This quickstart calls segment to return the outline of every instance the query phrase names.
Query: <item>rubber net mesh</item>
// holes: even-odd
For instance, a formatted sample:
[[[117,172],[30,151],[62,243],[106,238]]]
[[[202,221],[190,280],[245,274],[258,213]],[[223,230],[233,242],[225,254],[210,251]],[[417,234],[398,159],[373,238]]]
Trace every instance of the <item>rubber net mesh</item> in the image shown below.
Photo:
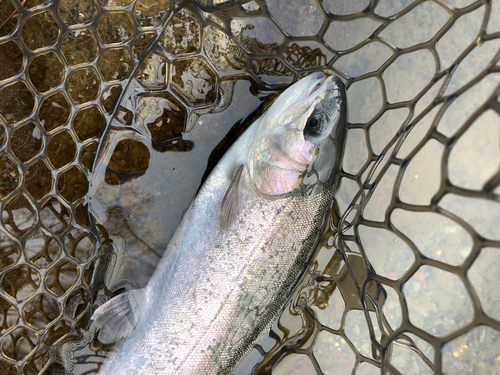
[[[200,185],[208,164],[267,106],[274,95],[309,72],[325,69],[346,81],[349,114],[348,135],[340,183],[327,228],[311,264],[281,317],[233,373],[311,374],[479,374],[500,372],[500,305],[498,276],[500,271],[500,101],[500,1],[446,0],[439,1],[333,0],[206,2],[154,0],[0,0],[0,373],[5,374],[33,374],[96,373],[111,345],[101,333],[88,346],[73,344],[85,336],[91,314],[102,303],[125,288],[144,287],[182,215]],[[78,350],[68,359],[68,346]]]

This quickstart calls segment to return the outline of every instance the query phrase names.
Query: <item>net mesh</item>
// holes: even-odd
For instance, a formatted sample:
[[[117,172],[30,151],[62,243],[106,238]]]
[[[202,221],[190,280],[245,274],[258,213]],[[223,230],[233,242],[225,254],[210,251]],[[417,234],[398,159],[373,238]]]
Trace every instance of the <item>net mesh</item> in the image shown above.
[[[233,373],[317,374],[423,374],[496,373],[500,369],[498,296],[500,160],[500,1],[387,1],[234,1],[186,2],[138,0],[78,1],[0,0],[0,336],[1,374],[63,374],[66,363],[59,350],[64,344],[80,339],[94,309],[121,289],[145,285],[183,213],[199,186],[211,154],[235,138],[225,136],[242,130],[268,103],[274,93],[312,71],[328,70],[345,79],[348,94],[349,128],[340,184],[326,230],[309,268],[280,318]],[[96,373],[109,347],[101,335],[87,347],[80,349],[69,363],[73,373]]]

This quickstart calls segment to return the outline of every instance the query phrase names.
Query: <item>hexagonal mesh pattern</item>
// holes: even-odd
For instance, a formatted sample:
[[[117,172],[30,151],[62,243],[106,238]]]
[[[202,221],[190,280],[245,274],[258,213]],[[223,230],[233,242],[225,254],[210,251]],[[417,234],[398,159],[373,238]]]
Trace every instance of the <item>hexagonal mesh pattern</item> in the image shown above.
[[[499,371],[499,250],[500,138],[500,2],[483,0],[387,1],[278,0],[185,2],[161,0],[71,0],[47,2],[36,0],[0,0],[0,316],[0,369],[3,374],[48,374],[64,372],[59,347],[80,337],[94,309],[115,292],[145,285],[213,158],[233,138],[269,103],[269,91],[282,89],[309,72],[328,69],[346,81],[349,111],[349,131],[341,179],[328,227],[313,260],[282,315],[234,373],[347,374],[494,373]],[[95,373],[109,347],[101,335],[69,361],[75,373]]]

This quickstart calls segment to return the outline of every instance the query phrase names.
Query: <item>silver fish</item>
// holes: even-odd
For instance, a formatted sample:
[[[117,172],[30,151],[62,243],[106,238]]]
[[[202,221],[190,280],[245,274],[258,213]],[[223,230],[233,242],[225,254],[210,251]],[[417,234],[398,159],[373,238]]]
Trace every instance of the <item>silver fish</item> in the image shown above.
[[[209,176],[185,215],[148,285],[144,289],[123,293],[97,309],[92,318],[109,332],[118,337],[128,336],[106,360],[99,374],[205,374],[228,374],[268,329],[285,304],[312,254],[319,237],[332,200],[345,142],[346,105],[344,88],[340,79],[317,72],[301,80],[282,93],[263,116],[253,123],[223,157]]]

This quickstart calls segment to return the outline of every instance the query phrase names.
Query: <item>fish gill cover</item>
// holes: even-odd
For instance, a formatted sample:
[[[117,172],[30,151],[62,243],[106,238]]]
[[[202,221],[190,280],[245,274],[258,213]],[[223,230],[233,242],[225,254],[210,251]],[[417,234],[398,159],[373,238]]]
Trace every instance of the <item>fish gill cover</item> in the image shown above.
[[[95,373],[111,345],[96,340],[75,353],[73,361],[61,357],[60,348],[80,339],[95,308],[125,288],[141,287],[146,283],[189,202],[198,189],[212,151],[221,152],[237,133],[281,90],[311,71],[327,70],[344,78],[348,97],[349,127],[340,183],[328,227],[308,269],[290,302],[270,331],[233,373],[326,374],[496,373],[500,368],[499,352],[500,184],[500,0],[388,1],[228,1],[72,0],[0,0],[0,373],[5,374],[60,374],[69,362],[73,373]]]

